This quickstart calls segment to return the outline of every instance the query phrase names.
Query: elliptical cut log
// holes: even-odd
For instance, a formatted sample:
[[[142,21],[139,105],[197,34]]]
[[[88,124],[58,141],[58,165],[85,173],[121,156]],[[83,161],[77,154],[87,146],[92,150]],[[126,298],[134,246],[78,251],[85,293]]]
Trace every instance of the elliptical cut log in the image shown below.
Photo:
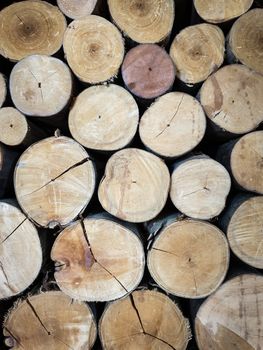
[[[1,108],[5,101],[7,93],[6,81],[4,76],[0,72],[0,108]]]
[[[16,303],[13,309],[11,309],[6,317],[3,327],[6,338],[5,342],[7,346],[14,348],[19,348],[39,350],[52,349],[60,350],[71,349],[80,350],[85,349],[91,349],[95,341],[97,333],[95,320],[90,307],[84,303],[75,301],[61,292],[56,291],[40,293],[39,295],[29,296],[24,300]]]
[[[114,84],[110,84],[106,86],[100,85],[90,87],[82,92],[76,99],[72,109],[69,114],[69,128],[73,137],[84,146],[90,149],[105,151],[113,151],[123,148],[131,142],[136,132],[139,119],[139,110],[136,102],[130,93],[120,86]]]
[[[98,193],[99,200],[103,208],[111,214],[123,220],[130,222],[143,222],[154,218],[163,208],[167,199],[170,183],[170,176],[168,168],[162,160],[156,156],[143,150],[134,148],[128,148],[117,152],[108,160],[105,170],[105,174],[99,186]]]
[[[239,18],[233,25],[231,29],[228,37],[227,54],[227,58],[230,63],[240,62],[246,65],[252,69],[262,74],[263,74],[263,48],[262,46],[263,28],[262,24],[263,20],[263,9],[257,8],[250,11]]]
[[[167,296],[159,292],[151,290],[140,290],[133,293],[125,298],[108,304],[100,320],[99,327],[99,332],[101,341],[105,350],[115,349],[116,350],[153,349],[172,350],[170,349],[182,350],[186,349],[191,334],[188,322],[184,317],[177,305]]]
[[[40,242],[36,228],[34,226],[18,208],[14,202],[5,200],[0,202],[0,225],[1,229],[0,234],[0,299],[4,299],[18,294],[25,290],[36,278],[40,270],[42,262],[42,251]]]
[[[126,0],[108,0],[109,10],[113,20],[124,34],[124,36],[129,38],[133,41],[141,44],[150,43],[156,43],[165,44],[172,30],[174,19],[174,0],[165,0],[167,1],[157,0],[132,1]]]
[[[61,11],[68,17],[72,19],[75,19],[89,15],[95,10],[97,3],[101,1],[99,0],[57,0],[57,3]]]
[[[0,35],[1,39],[0,48],[0,54],[13,61],[18,61],[27,56],[34,54],[52,55],[58,51],[61,48],[64,32],[66,28],[66,19],[60,10],[56,7],[45,1],[27,0],[29,1],[21,1],[4,8],[0,13]]]
[[[140,138],[146,147],[159,155],[165,157],[178,157],[190,151],[200,143],[205,133],[206,127],[206,118],[203,109],[198,101],[190,95],[179,92],[170,92],[158,98],[144,113],[140,120],[139,128]]]
[[[126,227],[121,224],[114,221],[109,217],[102,214],[93,217],[87,218],[80,222],[79,221],[69,226],[60,233],[53,246],[51,253],[51,259],[55,261],[57,266],[55,274],[55,278],[61,290],[73,298],[78,300],[93,301],[108,301],[123,297],[136,288],[140,282],[142,278],[144,270],[144,253],[143,246],[140,239],[130,226]]]
[[[124,42],[120,32],[114,25],[104,18],[93,15],[73,20],[69,25],[65,33],[63,45],[66,58],[69,65],[77,77],[85,83],[94,84],[105,82],[114,79],[117,75],[124,56]]]
[[[17,199],[22,208],[33,221],[37,224],[44,227],[53,228],[58,225],[63,226],[67,225],[85,209],[89,202],[93,194],[95,187],[95,171],[93,163],[84,149],[75,141],[67,137],[50,137],[32,145],[22,154],[17,164],[14,175],[14,182]]]

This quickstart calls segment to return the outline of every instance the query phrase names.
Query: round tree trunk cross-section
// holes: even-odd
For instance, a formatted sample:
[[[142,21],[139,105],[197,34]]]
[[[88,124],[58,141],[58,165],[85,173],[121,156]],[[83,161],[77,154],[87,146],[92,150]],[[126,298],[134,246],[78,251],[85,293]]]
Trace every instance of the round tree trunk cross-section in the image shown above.
[[[170,55],[177,69],[177,75],[180,80],[187,84],[195,84],[203,81],[223,64],[224,59],[225,41],[223,32],[219,27],[208,24],[200,24],[185,28],[176,36],[172,43],[170,50]]]
[[[91,87],[83,91],[77,98],[69,115],[69,125],[70,131],[73,137],[84,146],[91,149],[107,151],[111,151],[121,149],[131,142],[136,132],[139,118],[139,112],[138,107],[134,99],[128,91],[117,85],[111,84],[106,86],[100,85]]]
[[[5,101],[7,93],[6,82],[4,77],[0,72],[0,107],[2,107],[2,106]]]
[[[133,292],[130,296],[109,304],[106,308],[100,320],[100,337],[104,349],[108,350],[112,349],[119,350],[125,349],[129,350],[140,349],[153,349],[168,350],[172,349],[181,350],[185,350],[189,341],[190,333],[187,320],[183,316],[177,305],[165,295],[156,291],[142,290]]]
[[[199,102],[194,98],[187,94],[179,92],[171,92],[160,97],[146,110],[141,119],[139,127],[140,137],[145,146],[161,156],[168,157],[178,157],[188,152],[198,145],[202,139],[204,135],[206,127],[206,120],[204,112]]]
[[[88,305],[82,302],[74,302],[72,299],[61,292],[53,291],[31,296],[20,302],[10,311],[4,323],[4,334],[6,337],[6,344],[12,344],[12,347],[39,350],[54,349],[58,350],[73,349],[78,350],[87,349],[91,349],[96,339],[96,326],[92,312]]]
[[[102,17],[92,15],[77,19],[70,23],[65,33],[63,47],[69,65],[77,77],[82,81],[87,83],[94,84],[107,81],[114,78],[118,73],[120,67],[124,56],[124,43],[120,32],[114,25]]]
[[[195,156],[187,159],[174,165],[174,168],[171,179],[170,197],[175,207],[187,216],[198,219],[210,219],[220,214],[225,206],[226,199],[229,193],[231,185],[231,179],[226,169],[221,164],[206,156]]]
[[[52,228],[58,225],[64,226],[71,222],[75,217],[83,211],[89,202],[93,194],[95,186],[95,172],[93,164],[87,153],[78,143],[71,139],[66,137],[51,137],[34,144],[25,151],[20,158],[17,164],[14,176],[14,180],[16,195],[19,203],[28,216],[40,226]]]
[[[44,1],[33,1],[21,1],[4,8],[0,13],[0,35],[1,39],[0,48],[0,53],[5,57],[13,61],[18,61],[29,55],[36,54],[52,55],[58,51],[62,45],[63,37],[66,27],[66,19],[58,8]]]
[[[209,0],[194,0],[194,5],[197,12],[201,18],[208,22],[215,23],[222,23],[240,16],[244,13],[249,10],[254,0],[229,0],[225,1]]]
[[[263,9],[258,8],[250,11],[239,18],[233,25],[230,32],[229,37],[228,48],[229,60],[237,60],[251,68],[256,71],[262,74],[263,72],[263,47],[262,43],[263,39],[263,28],[262,24],[263,20]]]
[[[235,134],[242,134],[254,130],[263,120],[263,76],[242,65],[235,64],[226,66],[222,68],[208,78],[204,83],[200,92],[200,101],[209,119],[214,125],[222,130]]]
[[[216,290],[224,280],[229,264],[229,249],[227,241],[223,233],[215,226],[203,221],[187,220],[181,221],[174,221],[161,230],[154,242],[148,254],[148,267],[151,275],[161,288],[174,295],[187,298],[202,298],[210,294]]]
[[[66,64],[57,58],[41,55],[32,55],[22,60],[15,65],[10,76],[10,91],[12,99],[16,107],[23,113],[30,116],[34,116],[43,117],[55,115],[62,111],[69,103],[72,92],[72,77],[69,69]]]
[[[235,211],[230,220],[227,230],[227,234],[230,246],[232,250],[241,260],[250,265],[257,268],[263,268],[263,233],[262,229],[263,225],[263,196],[255,196],[244,201]]]
[[[142,243],[135,233],[121,225],[109,219],[92,218],[85,219],[82,223],[78,222],[66,228],[57,238],[52,248],[51,257],[59,267],[55,273],[55,278],[61,290],[73,298],[78,300],[95,301],[108,301],[122,297],[136,288],[140,282],[144,271],[144,252]]]
[[[0,201],[0,224],[1,228],[0,237],[0,299],[4,299],[18,294],[25,290],[36,278],[40,270],[42,262],[42,253],[41,246],[37,231],[35,227],[15,205],[11,203]]]
[[[105,174],[99,186],[98,194],[101,205],[111,214],[126,221],[135,222],[143,222],[151,219],[158,215],[164,206],[166,202],[168,194],[170,182],[170,177],[168,169],[164,162],[156,156],[148,152],[139,149],[129,148],[117,152],[109,159],[105,170]]]
[[[134,1],[124,0],[108,0],[108,2],[110,13],[114,21],[124,34],[134,41],[141,44],[148,43],[158,43],[164,41],[169,35],[172,29],[174,18],[174,0],[166,0],[165,2],[161,0],[149,0],[143,1],[139,0]]]
[[[125,84],[130,91],[135,95],[144,99],[153,99],[167,92],[173,85],[175,77],[175,69],[172,60],[165,50],[157,45],[151,44],[142,44],[144,45],[139,45],[131,49],[126,55],[122,67],[122,76]]]
[[[57,0],[57,3],[61,11],[68,17],[72,19],[77,19],[77,18],[86,16],[91,14],[95,8],[98,1],[99,0]]]
[[[6,107],[0,109],[0,127],[1,131],[0,136],[0,142],[10,146],[15,146],[21,144],[25,138],[27,134],[28,130],[28,126],[27,121],[24,115],[19,112],[19,111],[12,107]]]
[[[214,350],[231,350],[235,349],[242,350],[253,350],[262,348],[262,336],[263,310],[263,305],[262,301],[263,295],[263,277],[252,274],[244,274],[230,280],[222,286],[202,304],[197,314],[195,321],[195,332],[199,350],[213,349]]]
[[[263,131],[258,131],[246,135],[241,138],[235,145],[231,153],[230,163],[233,176],[237,183],[246,190],[258,193],[259,194],[263,194]]]

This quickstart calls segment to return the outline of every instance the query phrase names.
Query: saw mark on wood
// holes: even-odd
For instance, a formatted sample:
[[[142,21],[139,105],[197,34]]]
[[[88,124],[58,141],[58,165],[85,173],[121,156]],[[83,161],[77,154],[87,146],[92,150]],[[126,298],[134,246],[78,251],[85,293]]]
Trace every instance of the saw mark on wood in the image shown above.
[[[15,231],[28,219],[26,218],[11,232],[1,243],[0,241],[0,245],[4,243],[14,232],[15,234]]]

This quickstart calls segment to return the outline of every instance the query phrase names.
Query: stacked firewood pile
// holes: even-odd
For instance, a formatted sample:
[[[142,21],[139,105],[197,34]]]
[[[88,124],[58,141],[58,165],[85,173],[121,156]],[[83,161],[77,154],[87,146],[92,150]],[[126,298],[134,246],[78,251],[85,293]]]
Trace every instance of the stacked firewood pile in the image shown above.
[[[14,2],[2,0],[0,6],[0,290],[1,349],[50,350],[83,349],[128,350],[194,350],[263,350],[263,181],[263,7],[261,1],[243,0],[61,0],[53,1],[27,0]]]

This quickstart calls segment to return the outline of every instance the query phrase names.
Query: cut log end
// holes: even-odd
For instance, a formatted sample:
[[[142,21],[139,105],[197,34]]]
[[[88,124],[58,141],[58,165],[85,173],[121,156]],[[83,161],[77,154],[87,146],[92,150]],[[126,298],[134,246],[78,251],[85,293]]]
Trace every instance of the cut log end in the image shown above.
[[[239,140],[235,145],[231,153],[231,158],[230,160],[232,173],[234,178],[239,185],[246,190],[254,192],[259,194],[263,194],[263,171],[262,173],[263,165],[263,131],[257,131],[246,135],[239,139]]]
[[[175,77],[175,69],[172,60],[165,50],[157,45],[151,44],[142,44],[144,45],[139,45],[130,50],[126,55],[122,67],[122,77],[127,88],[135,95],[143,99],[153,99],[167,92],[173,85]]]
[[[105,350],[115,349],[118,350],[125,349],[129,350],[136,349],[148,349],[152,348],[159,349],[167,349],[186,350],[190,336],[190,332],[188,322],[183,316],[177,305],[170,300],[167,296],[159,292],[146,290],[134,291],[129,297],[109,304],[104,312],[100,321],[100,338]]]
[[[69,104],[72,92],[72,77],[69,69],[66,64],[59,59],[43,55],[32,55],[22,60],[15,65],[11,73],[10,80],[10,91],[12,99],[16,107],[23,113],[30,116],[46,117],[58,114]]]
[[[47,292],[41,294],[28,297],[24,300],[16,304],[6,317],[3,328],[6,338],[7,345],[12,345],[16,348],[35,349],[54,349],[58,350],[71,349],[81,350],[82,348],[91,349],[96,339],[96,326],[92,312],[88,305],[80,302],[75,302],[70,298],[61,292]]]
[[[227,230],[227,234],[230,246],[232,250],[241,260],[250,265],[257,268],[263,269],[263,234],[262,236],[263,218],[262,214],[263,210],[263,196],[257,196],[248,199],[241,204],[234,213],[230,220]]]
[[[55,53],[61,48],[64,32],[66,28],[66,22],[65,18],[58,8],[44,1],[22,1],[4,8],[0,13],[0,30],[1,44],[0,51],[3,56],[13,61],[18,61],[29,55],[38,54],[51,55]]]
[[[95,186],[95,171],[94,166],[87,153],[80,145],[70,138],[64,137],[51,137],[34,144],[23,153],[18,162],[15,171],[14,180],[16,195],[20,205],[30,218],[39,225],[45,227],[53,227],[55,222],[62,227],[70,222],[85,209],[93,194]]]
[[[25,138],[27,134],[28,130],[28,126],[27,121],[24,115],[19,112],[19,111],[12,107],[6,107],[0,109],[0,131],[1,129],[0,138],[0,142],[1,142],[9,146],[16,146],[21,144]]]
[[[99,0],[57,0],[57,3],[61,11],[68,17],[72,19],[76,19],[85,16],[90,15],[94,10],[98,1]]]
[[[181,162],[176,166],[172,174],[171,181],[170,196],[172,201],[176,208],[186,215],[193,218],[200,219],[210,219],[220,214],[225,206],[226,199],[229,193],[231,185],[231,179],[226,169],[221,164],[206,156],[195,156],[187,159]]]
[[[228,50],[230,50],[229,57],[234,56],[235,61],[239,61],[244,64],[256,71],[262,74],[263,72],[263,47],[262,49],[263,28],[262,24],[263,20],[263,9],[258,8],[250,11],[242,16],[236,21],[232,27],[229,35]]]
[[[8,298],[18,294],[25,290],[34,280],[37,276],[40,270],[42,262],[42,253],[41,246],[37,231],[34,226],[17,207],[10,203],[6,202],[0,202],[0,225],[1,229],[0,236],[0,299]]]
[[[174,18],[174,0],[167,0],[164,2],[160,0],[149,0],[145,1],[137,0],[132,2],[128,0],[109,0],[108,2],[110,13],[114,21],[124,34],[135,42],[142,44],[149,43],[157,43],[161,42],[168,37],[172,29]]]
[[[60,234],[56,240],[52,249],[51,256],[52,260],[56,261],[57,269],[55,276],[56,280],[62,291],[69,295],[75,299],[89,301],[107,301],[116,299],[124,296],[129,293],[137,287],[143,275],[144,267],[144,253],[142,244],[137,235],[127,228],[109,219],[89,218],[68,227]]]
[[[185,220],[181,221],[176,221],[166,226],[159,234],[153,244],[148,254],[147,264],[151,275],[161,288],[170,293],[177,296],[191,299],[202,298],[209,295],[217,289],[223,281],[227,272],[229,263],[229,249],[227,241],[223,233],[215,226],[205,222],[192,220]]]
[[[139,149],[129,148],[115,153],[109,160],[106,166],[105,175],[100,184],[98,194],[100,202],[104,209],[113,215],[126,221],[133,222],[143,222],[154,218],[162,209],[166,203],[170,182],[170,177],[168,169],[164,162],[156,156],[148,152]]]
[[[72,21],[69,25],[65,33],[63,45],[66,58],[69,65],[75,74],[81,81],[92,84],[103,82],[113,79],[117,75],[124,56],[124,43],[120,32],[114,25],[102,17],[91,15]],[[96,35],[94,35],[94,28],[96,28]]]
[[[200,92],[200,101],[210,121],[222,130],[235,134],[241,134],[249,132],[255,129],[263,120],[262,110],[263,108],[263,76],[242,65],[235,64],[226,66],[222,68],[208,78],[203,85]]]
[[[91,87],[83,91],[77,98],[69,115],[69,126],[71,134],[76,140],[86,147],[94,150],[111,151],[121,149],[131,142],[136,132],[139,118],[139,111],[136,102],[129,92],[123,88],[113,84],[105,86],[101,85]]]
[[[209,348],[217,350],[224,349],[228,350],[232,349],[247,350],[262,349],[262,331],[261,326],[263,322],[263,305],[262,301],[263,295],[263,277],[252,274],[245,274],[237,277],[227,282],[222,286],[202,304],[197,314],[195,321],[195,332],[199,350],[206,350]]]
[[[162,96],[151,105],[144,113],[140,121],[139,130],[141,139],[145,146],[161,156],[168,157],[178,157],[190,151],[198,145],[204,136],[206,127],[206,120],[204,112],[199,102],[191,96],[187,94],[179,92],[172,92]]]
[[[3,75],[3,74],[0,73],[0,108],[1,108],[5,101],[7,93],[6,81]]]
[[[177,35],[172,43],[170,50],[170,55],[177,69],[177,75],[180,80],[187,84],[195,84],[203,81],[223,64],[224,59],[225,41],[223,32],[219,27],[208,24],[200,24],[185,28]]]
[[[247,11],[251,6],[254,0],[230,0],[226,1],[208,0],[194,0],[194,5],[197,12],[201,18],[207,22],[214,23],[220,23],[225,22],[240,16]]]

